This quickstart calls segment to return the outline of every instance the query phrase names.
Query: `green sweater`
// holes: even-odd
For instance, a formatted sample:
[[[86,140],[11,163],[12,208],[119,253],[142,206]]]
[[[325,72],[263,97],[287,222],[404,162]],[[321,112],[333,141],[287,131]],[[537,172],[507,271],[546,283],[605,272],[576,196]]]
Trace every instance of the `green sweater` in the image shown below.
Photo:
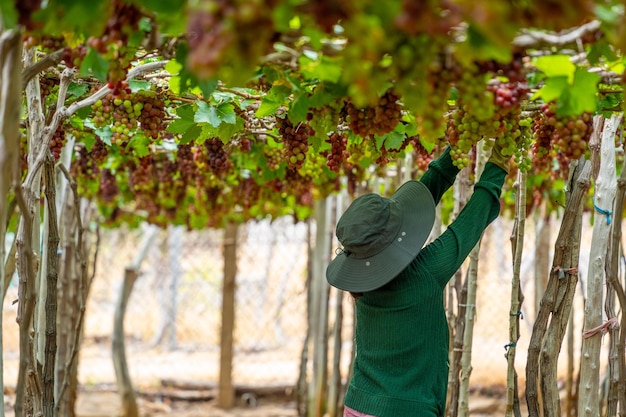
[[[345,397],[345,405],[358,411],[379,417],[405,417],[444,416],[449,366],[448,360],[449,332],[443,301],[445,286],[464,261],[481,236],[486,227],[498,216],[500,208],[499,198],[506,173],[500,167],[488,162],[479,181],[475,185],[473,194],[458,216],[438,239],[425,246],[408,267],[389,283],[379,289],[365,293],[356,301],[356,356],[354,364],[354,374]],[[452,186],[459,170],[452,164],[448,149],[437,160],[433,161],[421,180],[430,190],[437,205],[446,190]]]

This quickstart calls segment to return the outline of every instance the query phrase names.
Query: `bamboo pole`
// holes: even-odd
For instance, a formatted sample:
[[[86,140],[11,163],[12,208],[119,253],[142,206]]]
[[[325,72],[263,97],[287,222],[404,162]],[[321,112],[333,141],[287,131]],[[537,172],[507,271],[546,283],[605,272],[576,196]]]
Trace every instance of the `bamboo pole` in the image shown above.
[[[473,339],[476,310],[476,304],[478,265],[482,236],[469,254],[469,264],[467,276],[467,298],[465,308],[463,342],[461,356],[461,367],[458,412],[459,416],[464,417],[469,415],[469,394],[470,382]],[[475,174],[475,178],[480,178],[486,162],[487,157],[481,142],[475,147],[478,153]]]
[[[516,190],[516,206],[515,222],[511,238],[513,257],[513,277],[511,285],[511,304],[509,316],[509,342],[507,346],[507,351],[505,356],[507,360],[507,398],[505,416],[520,415],[519,404],[519,399],[517,389],[517,373],[515,369],[515,362],[516,348],[520,335],[519,327],[521,315],[521,307],[524,298],[522,292],[520,284],[520,273],[524,242],[524,238],[526,214],[526,173],[522,171],[518,171],[517,180],[514,185]]]

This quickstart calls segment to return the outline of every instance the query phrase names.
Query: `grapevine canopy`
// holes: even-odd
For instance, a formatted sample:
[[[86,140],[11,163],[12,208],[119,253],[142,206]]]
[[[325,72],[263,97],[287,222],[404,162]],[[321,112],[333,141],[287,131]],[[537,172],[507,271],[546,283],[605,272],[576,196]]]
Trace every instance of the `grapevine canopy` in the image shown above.
[[[42,141],[61,159],[64,148],[71,156],[71,170],[84,197],[95,199],[109,225],[147,220],[157,224],[184,224],[193,229],[221,225],[227,220],[242,221],[253,218],[290,214],[306,219],[315,200],[345,188],[353,194],[370,189],[373,179],[402,169],[415,178],[441,148],[451,145],[456,165],[463,167],[474,165],[478,141],[500,141],[512,157],[512,166],[529,173],[529,209],[543,202],[552,203],[561,190],[569,162],[587,153],[593,115],[621,111],[623,102],[625,29],[624,1],[477,1],[245,0],[38,0],[20,1],[0,0],[3,27],[22,29],[25,51],[24,82],[36,82],[51,131]],[[22,150],[26,156],[36,143],[25,117]],[[23,157],[23,178],[39,168],[33,157]],[[37,110],[34,102],[25,97],[25,113]]]

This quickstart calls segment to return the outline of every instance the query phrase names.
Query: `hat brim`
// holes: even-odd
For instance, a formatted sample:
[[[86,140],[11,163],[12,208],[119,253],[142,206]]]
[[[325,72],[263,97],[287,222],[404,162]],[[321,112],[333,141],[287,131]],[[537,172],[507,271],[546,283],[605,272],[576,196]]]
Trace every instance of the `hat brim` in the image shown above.
[[[433,197],[427,187],[421,182],[412,180],[402,184],[390,198],[398,204],[402,217],[401,227],[393,241],[383,250],[375,255],[365,258],[356,258],[343,252],[337,255],[329,264],[326,271],[327,281],[333,286],[342,290],[353,292],[365,292],[380,288],[395,278],[401,271],[405,269],[421,250],[431,232],[435,218],[435,205]]]

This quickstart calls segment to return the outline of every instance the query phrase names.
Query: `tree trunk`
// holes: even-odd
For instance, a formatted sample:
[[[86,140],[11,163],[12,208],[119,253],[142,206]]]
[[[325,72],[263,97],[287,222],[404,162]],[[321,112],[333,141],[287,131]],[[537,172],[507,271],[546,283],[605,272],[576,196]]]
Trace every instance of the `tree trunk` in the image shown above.
[[[595,184],[594,206],[596,210],[596,216],[593,229],[589,267],[587,278],[587,300],[585,305],[584,326],[585,331],[590,332],[602,324],[602,300],[604,284],[604,269],[610,230],[610,219],[609,214],[605,217],[597,214],[610,213],[608,210],[612,209],[616,188],[615,165],[615,149],[614,140],[616,131],[620,124],[622,114],[611,116],[610,120],[605,120],[602,136],[600,167],[598,177]],[[582,343],[579,397],[578,411],[580,416],[599,416],[599,382],[601,333],[586,333]]]
[[[566,255],[573,231],[577,230],[575,223],[580,220],[579,213],[581,209],[584,197],[588,189],[591,170],[591,164],[583,159],[571,164],[568,190],[574,190],[568,196],[561,226],[555,245],[555,249],[553,257],[553,265],[545,292],[541,301],[529,344],[526,369],[526,399],[529,417],[540,417],[539,392],[537,386],[539,382],[539,362],[541,349],[546,332],[548,321],[556,310],[557,295],[559,288],[565,286],[576,272],[565,267],[563,263]]]
[[[56,212],[56,178],[54,160],[50,154],[45,163],[45,194],[47,206],[48,220],[46,261],[46,286],[47,290],[45,308],[45,329],[44,360],[42,378],[42,389],[43,413],[44,417],[54,417],[55,409],[55,370],[57,350],[57,292],[58,270],[58,246],[60,240]]]
[[[135,394],[130,377],[126,357],[124,337],[124,318],[128,302],[134,285],[139,275],[141,264],[147,255],[149,250],[152,245],[157,229],[153,227],[149,227],[146,231],[143,239],[136,255],[131,264],[126,267],[124,277],[115,310],[113,327],[112,342],[112,351],[113,361],[121,403],[120,417],[138,417],[138,409]]]
[[[611,237],[609,254],[607,264],[607,292],[609,287],[614,291],[619,302],[619,306],[621,311],[621,321],[619,326],[615,326],[610,329],[612,341],[611,347],[614,347],[614,351],[615,357],[611,356],[610,360],[613,361],[613,367],[611,375],[611,388],[614,392],[615,400],[619,406],[619,410],[612,410],[617,407],[613,405],[608,406],[611,413],[619,411],[618,415],[622,416],[626,416],[626,294],[623,285],[620,281],[619,276],[619,264],[620,254],[622,249],[620,244],[621,240],[622,215],[616,215],[612,224]],[[613,213],[622,213],[624,208],[624,200],[626,192],[626,169],[622,166],[621,174],[617,181],[617,190]],[[613,398],[612,394],[608,397]]]
[[[6,254],[5,249],[6,225],[10,214],[9,207],[4,203],[8,201],[9,190],[16,184],[19,154],[20,134],[19,128],[21,104],[21,75],[20,71],[21,47],[21,35],[19,31],[10,30],[5,32],[0,32],[0,243],[0,281],[3,291],[0,306],[0,392],[4,392],[4,381],[3,377],[4,371],[2,355],[3,338],[1,328],[3,321],[4,288],[7,288],[10,278],[5,267]],[[0,415],[4,417],[4,400],[0,406]]]

